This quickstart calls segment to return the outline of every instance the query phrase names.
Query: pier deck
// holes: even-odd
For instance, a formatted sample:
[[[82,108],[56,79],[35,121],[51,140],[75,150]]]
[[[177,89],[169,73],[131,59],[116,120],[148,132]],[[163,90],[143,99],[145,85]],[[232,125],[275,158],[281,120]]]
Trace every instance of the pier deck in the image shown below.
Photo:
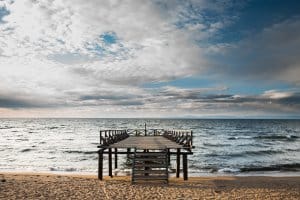
[[[183,148],[183,145],[179,145],[179,144],[166,138],[162,136],[131,136],[119,142],[110,145],[110,148],[128,148],[147,149],[172,149]]]
[[[137,178],[145,180],[164,179],[166,182],[168,175],[168,166],[170,166],[171,160],[171,155],[176,155],[176,177],[179,178],[180,176],[181,157],[182,161],[183,176],[184,180],[188,180],[188,161],[187,156],[194,153],[192,152],[193,144],[192,139],[194,133],[190,130],[180,130],[148,129],[143,129],[110,130],[100,130],[100,141],[98,155],[99,156],[98,163],[98,177],[101,181],[103,178],[103,164],[104,154],[108,155],[108,172],[110,177],[113,177],[112,172],[112,157],[114,154],[115,170],[118,166],[118,155],[122,154],[126,154],[128,159],[133,153],[133,163],[138,163],[138,165],[132,164],[132,179],[134,183]],[[155,154],[159,155],[164,151],[167,159],[163,168],[166,173],[161,176],[156,176],[156,173],[161,173],[163,169],[155,167],[162,160]],[[144,166],[144,169],[139,168],[140,165]],[[142,157],[138,157],[138,155],[143,155]],[[153,162],[157,164],[152,165]],[[144,176],[140,176],[142,173]]]

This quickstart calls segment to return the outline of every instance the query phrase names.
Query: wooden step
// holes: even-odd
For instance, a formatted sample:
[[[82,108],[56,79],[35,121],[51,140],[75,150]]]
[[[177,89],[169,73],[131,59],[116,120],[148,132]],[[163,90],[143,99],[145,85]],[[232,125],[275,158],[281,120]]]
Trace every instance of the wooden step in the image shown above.
[[[136,163],[134,166],[134,168],[151,167],[149,168],[166,168],[166,164],[158,164],[148,163],[150,164],[146,163]]]
[[[136,156],[152,156],[161,157],[165,157],[166,155],[166,153],[158,152],[144,152],[138,153],[137,151]]]
[[[168,166],[167,155],[168,155],[166,150],[162,152],[163,151],[155,152],[137,152],[136,148],[133,160],[132,169],[132,182],[134,183],[138,181],[166,181],[167,184],[168,182]]]
[[[146,158],[142,157],[142,158],[137,157],[136,156],[135,161],[166,161],[166,158]]]
[[[136,176],[135,175],[134,180],[167,180],[168,178],[168,176],[164,175],[162,176]]]
[[[138,169],[133,172],[136,174],[144,173],[153,174],[166,174],[167,173],[166,170],[144,170]]]

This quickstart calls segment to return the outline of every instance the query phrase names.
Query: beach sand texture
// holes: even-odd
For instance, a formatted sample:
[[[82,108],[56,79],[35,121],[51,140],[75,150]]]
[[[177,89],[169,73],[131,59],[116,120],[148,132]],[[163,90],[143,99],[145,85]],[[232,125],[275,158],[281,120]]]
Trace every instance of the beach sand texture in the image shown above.
[[[0,199],[93,199],[171,199],[262,199],[300,199],[300,177],[205,177],[191,177],[188,182],[180,179],[170,178],[169,185],[157,184],[138,184],[132,185],[130,181],[130,177],[116,177],[112,178],[106,177],[104,181],[99,181],[96,176],[72,175],[34,174],[0,173]]]

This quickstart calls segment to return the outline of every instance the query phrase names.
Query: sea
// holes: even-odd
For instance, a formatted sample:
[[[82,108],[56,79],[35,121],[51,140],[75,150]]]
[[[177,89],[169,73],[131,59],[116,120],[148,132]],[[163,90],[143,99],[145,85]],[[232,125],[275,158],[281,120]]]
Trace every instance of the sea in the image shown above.
[[[193,154],[188,156],[188,164],[189,176],[219,176],[228,175],[243,176],[260,175],[283,176],[300,176],[300,120],[272,119],[95,119],[78,118],[66,119],[13,119],[0,119],[0,172],[40,172],[82,174],[97,174],[99,135],[99,130],[112,129],[143,129],[146,122],[147,128],[172,129],[191,129],[194,135],[193,140],[194,147]],[[114,175],[125,175],[131,172],[126,156],[119,156],[119,169],[114,170]],[[171,157],[170,172],[174,171],[176,164],[175,158]],[[108,170],[107,157],[104,156],[104,176]],[[171,173],[172,177],[176,174]]]

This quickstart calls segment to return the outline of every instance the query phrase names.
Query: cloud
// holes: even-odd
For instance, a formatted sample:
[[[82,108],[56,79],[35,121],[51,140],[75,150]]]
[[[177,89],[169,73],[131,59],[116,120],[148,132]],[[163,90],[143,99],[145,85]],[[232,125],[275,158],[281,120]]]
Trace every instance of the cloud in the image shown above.
[[[174,109],[181,113],[187,111],[190,113],[204,113],[201,115],[224,113],[231,114],[235,113],[239,115],[244,115],[263,114],[271,114],[282,115],[286,113],[290,113],[298,114],[298,110],[300,109],[300,95],[299,91],[295,90],[284,91],[276,90],[265,91],[264,93],[255,95],[228,94],[225,88],[201,88],[187,89],[172,87],[162,88],[153,95],[147,102],[150,103],[153,109]]]
[[[30,95],[28,95],[24,93],[20,93],[10,92],[11,93],[3,92],[4,91],[0,92],[0,108],[22,109],[27,108],[47,108],[56,107],[58,106],[57,102],[51,102],[51,100],[47,100],[46,98],[42,98],[40,95],[40,98],[34,98]]]
[[[220,73],[224,73],[230,76],[234,76],[238,78],[257,80],[257,79],[274,81],[278,80],[298,85],[300,84],[298,74],[300,74],[300,63],[299,59],[300,49],[300,17],[294,17],[263,29],[263,30],[255,35],[243,40],[238,43],[233,45],[221,46],[221,50],[223,53],[222,59],[219,60],[218,69]],[[219,53],[221,51],[215,51]]]
[[[96,116],[100,113],[105,115],[110,113],[151,116],[171,115],[175,113],[201,113],[214,114],[216,109],[220,112],[239,112],[253,110],[259,110],[264,107],[269,111],[276,107],[277,112],[298,109],[298,93],[291,91],[284,93],[280,91],[268,91],[263,94],[251,96],[228,93],[227,87],[213,88],[202,88],[199,84],[198,88],[184,88],[168,86],[154,89],[145,89],[142,85],[146,83],[161,82],[185,78],[196,75],[205,75],[217,61],[211,59],[211,55],[223,56],[221,61],[225,68],[212,68],[213,72],[225,73],[225,77],[247,74],[248,77],[256,77],[286,81],[298,84],[299,64],[297,59],[299,42],[299,18],[291,19],[267,28],[252,38],[244,40],[237,44],[210,44],[212,37],[218,37],[218,33],[237,18],[226,13],[237,4],[228,0],[214,2],[206,0],[198,1],[128,1],[66,0],[36,1],[32,0],[14,1],[6,0],[0,2],[0,108],[14,110],[27,108],[47,115],[46,111],[60,116],[65,112],[75,116],[88,115]]]
[[[67,92],[58,97],[53,101],[45,96],[34,97],[26,94],[1,94],[0,103],[1,108],[23,109],[28,108],[36,110],[39,109],[51,109],[55,110],[60,109],[62,110],[54,112],[59,115],[68,110],[67,114],[72,113],[76,116],[86,115],[89,110],[90,114],[100,112],[104,115],[112,117],[117,113],[128,115],[138,115],[138,113],[143,112],[144,116],[152,117],[165,116],[179,115],[200,116],[228,116],[232,115],[239,116],[255,116],[263,114],[279,115],[283,115],[287,113],[297,115],[300,108],[300,92],[296,90],[283,91],[277,90],[270,90],[257,95],[249,95],[231,94],[227,92],[226,88],[190,88],[188,89],[168,86],[154,89],[143,89],[138,87],[108,88],[104,89],[94,88],[94,90],[87,91],[75,89]],[[67,108],[73,108],[72,112]]]
[[[45,73],[49,73],[53,76],[64,76],[71,81],[77,81],[78,76],[84,74],[85,79],[92,81],[88,84],[99,84],[99,82],[106,82],[119,85],[127,84],[129,85],[140,84],[153,81],[166,81],[189,76],[196,73],[200,73],[206,69],[207,63],[201,48],[194,43],[190,33],[176,27],[171,19],[171,14],[166,17],[163,11],[158,8],[158,4],[150,1],[145,2],[135,1],[111,1],[107,2],[91,1],[87,2],[82,0],[63,1],[59,0],[51,1],[37,1],[26,0],[11,2],[6,0],[6,7],[9,13],[4,18],[6,23],[0,25],[1,34],[0,41],[0,61],[2,66],[7,66],[2,71],[6,76],[10,76],[8,66],[15,66],[20,72],[13,75],[16,82],[20,79],[33,83],[38,82],[37,77],[41,70]],[[44,86],[50,82],[59,91],[62,85],[61,81],[52,81],[53,78],[44,77]],[[24,77],[25,71],[32,71]]]

